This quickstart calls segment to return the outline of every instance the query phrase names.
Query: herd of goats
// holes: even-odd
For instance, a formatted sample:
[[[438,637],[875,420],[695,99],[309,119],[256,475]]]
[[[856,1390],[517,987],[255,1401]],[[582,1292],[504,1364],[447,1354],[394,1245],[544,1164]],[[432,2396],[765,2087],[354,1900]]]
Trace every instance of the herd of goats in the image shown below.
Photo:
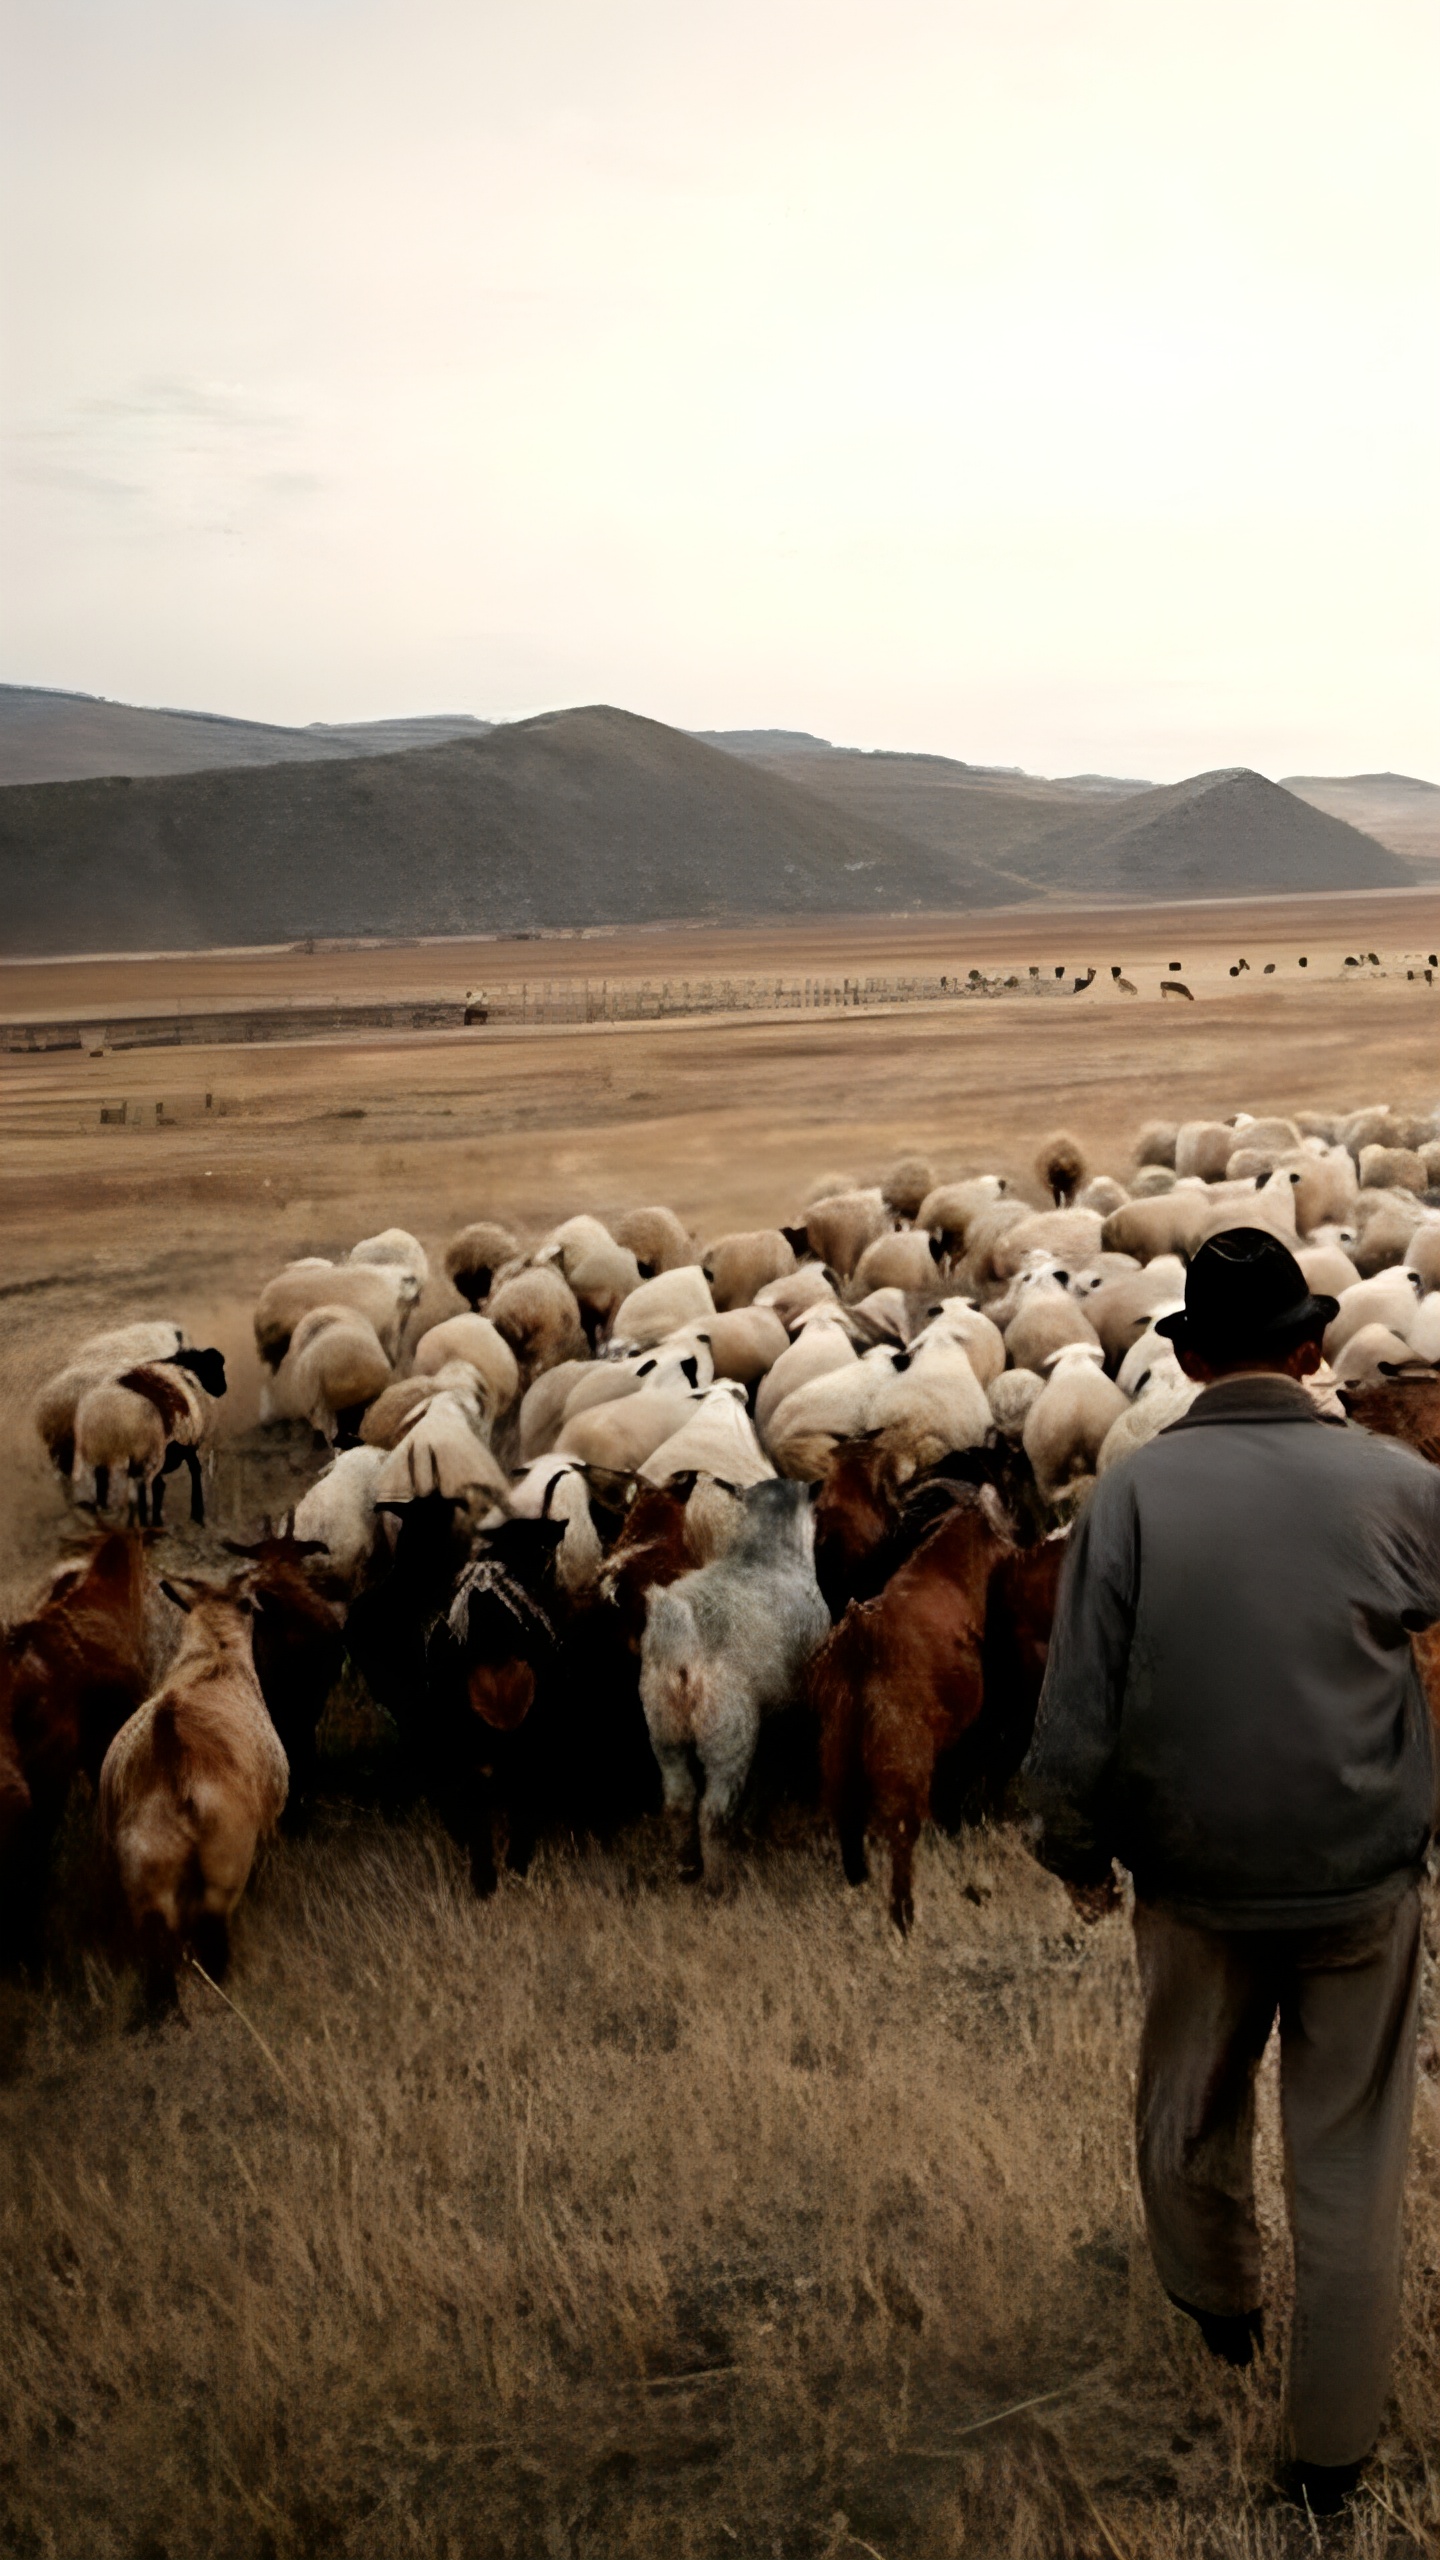
[[[316,1729],[347,1661],[395,1729],[388,1802],[429,1802],[463,1848],[478,1892],[494,1889],[497,1828],[511,1869],[524,1873],[541,1832],[602,1837],[663,1805],[686,1877],[722,1880],[763,1722],[789,1709],[796,1783],[817,1785],[851,1882],[864,1880],[869,1837],[888,1847],[892,1918],[907,1929],[919,1831],[1002,1804],[1028,1746],[1069,1527],[1094,1480],[1184,1413],[1196,1392],[1155,1320],[1182,1302],[1186,1262],[1208,1233],[1259,1223],[1290,1243],[1312,1288],[1340,1301],[1310,1393],[1336,1417],[1397,1434],[1440,1464],[1440,1120],[1375,1108],[1155,1125],[1140,1133],[1127,1183],[1089,1172],[1074,1140],[1053,1136],[1021,1180],[986,1170],[943,1181],[919,1155],[902,1157],[873,1188],[819,1181],[794,1225],[697,1241],[669,1208],[571,1218],[530,1243],[490,1220],[467,1226],[445,1248],[445,1292],[417,1239],[398,1228],[278,1272],[254,1308],[265,1421],[310,1428],[329,1456],[288,1519],[228,1551],[223,1573],[156,1576],[167,1480],[183,1469],[197,1525],[221,1425],[226,1362],[170,1321],[140,1321],[82,1342],[37,1398],[35,1426],[94,1530],[0,1649],[0,1919],[11,1958],[38,1956],[56,1832],[82,1772],[96,1793],[99,1863],[156,2011],[172,2004],[185,1961],[217,1977],[259,1840],[304,1813],[324,1780]]]

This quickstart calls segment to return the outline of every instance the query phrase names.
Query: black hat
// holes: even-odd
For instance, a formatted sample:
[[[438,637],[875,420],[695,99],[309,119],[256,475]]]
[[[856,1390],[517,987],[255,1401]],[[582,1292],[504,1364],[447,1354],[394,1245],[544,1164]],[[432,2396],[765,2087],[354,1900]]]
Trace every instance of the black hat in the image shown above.
[[[1261,1228],[1235,1227],[1208,1238],[1198,1249],[1187,1271],[1184,1309],[1158,1319],[1154,1329],[1180,1346],[1205,1354],[1283,1353],[1305,1339],[1320,1334],[1338,1312],[1338,1299],[1310,1294],[1300,1265],[1277,1236]]]

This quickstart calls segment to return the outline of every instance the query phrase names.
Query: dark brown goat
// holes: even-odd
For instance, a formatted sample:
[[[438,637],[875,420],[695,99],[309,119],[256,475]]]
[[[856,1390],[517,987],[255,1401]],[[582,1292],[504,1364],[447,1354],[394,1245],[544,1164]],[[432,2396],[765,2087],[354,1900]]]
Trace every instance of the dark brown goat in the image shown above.
[[[75,1777],[83,1772],[94,1786],[112,1736],[143,1700],[149,1686],[148,1605],[153,1597],[143,1537],[133,1530],[104,1533],[82,1561],[59,1574],[36,1612],[0,1637],[0,1925],[9,1954],[33,1953],[50,1852]]]
[[[1014,1550],[994,1494],[987,1489],[955,1505],[873,1601],[852,1603],[811,1666],[810,1693],[820,1717],[824,1801],[838,1829],[846,1877],[854,1884],[866,1879],[866,1832],[874,1828],[890,1845],[890,1913],[903,1933],[913,1921],[913,1858],[916,1839],[931,1810],[932,1783],[940,1756],[978,1725],[984,1704],[984,1651],[989,1592],[996,1569]]]
[[[288,1532],[245,1543],[225,1541],[228,1551],[251,1560],[256,1569],[248,1587],[254,1608],[253,1658],[260,1689],[289,1763],[290,1781],[283,1826],[288,1830],[304,1827],[317,1781],[317,1729],[344,1659],[344,1638],[338,1614],[309,1581],[306,1559],[329,1552],[321,1541],[298,1540]]]
[[[693,1567],[685,1543],[686,1501],[672,1490],[647,1486],[638,1492],[601,1570],[600,1595],[614,1608],[624,1640],[631,1651],[638,1656],[646,1622],[646,1596],[650,1589],[671,1583]]]

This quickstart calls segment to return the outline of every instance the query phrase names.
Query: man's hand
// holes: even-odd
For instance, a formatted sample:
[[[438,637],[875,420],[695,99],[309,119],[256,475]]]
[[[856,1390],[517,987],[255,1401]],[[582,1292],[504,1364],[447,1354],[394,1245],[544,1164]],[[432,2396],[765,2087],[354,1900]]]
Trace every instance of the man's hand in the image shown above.
[[[1088,1925],[1093,1925],[1121,1906],[1120,1888],[1112,1867],[1110,1875],[1100,1882],[1082,1883],[1062,1879],[1072,1906],[1080,1918]]]

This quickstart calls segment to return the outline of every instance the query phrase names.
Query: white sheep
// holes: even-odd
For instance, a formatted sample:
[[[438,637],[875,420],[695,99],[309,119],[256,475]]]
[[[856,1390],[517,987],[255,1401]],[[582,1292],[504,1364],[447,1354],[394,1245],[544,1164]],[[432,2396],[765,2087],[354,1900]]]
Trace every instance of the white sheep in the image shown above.
[[[364,1410],[391,1383],[392,1366],[371,1324],[357,1311],[343,1303],[313,1307],[298,1322],[272,1387],[262,1386],[261,1417],[304,1418],[331,1443],[356,1436]]]
[[[431,1375],[420,1374],[391,1382],[366,1410],[360,1426],[359,1438],[366,1445],[383,1451],[395,1448],[413,1425],[424,1406],[438,1394],[454,1390],[473,1397],[482,1387],[476,1372],[466,1361],[452,1361]]]
[[[425,1249],[414,1235],[395,1226],[352,1245],[347,1258],[349,1266],[371,1265],[396,1268],[409,1272],[415,1280],[417,1297],[429,1283],[430,1265]]]
[[[1044,1390],[1045,1382],[1038,1373],[1028,1370],[1006,1370],[993,1379],[987,1388],[987,1400],[996,1427],[1006,1440],[1017,1443],[1022,1440],[1025,1423],[1032,1408]]]
[[[716,1313],[710,1290],[700,1266],[693,1264],[660,1273],[631,1292],[617,1310],[612,1330],[613,1341],[634,1348],[653,1348],[682,1327],[706,1321]]]
[[[1352,1333],[1334,1360],[1333,1367],[1336,1384],[1344,1386],[1377,1384],[1388,1370],[1403,1369],[1416,1364],[1416,1346],[1382,1322],[1370,1322]]]
[[[73,1476],[75,1460],[75,1416],[84,1395],[138,1363],[167,1359],[184,1346],[183,1328],[167,1320],[142,1321],[92,1335],[76,1346],[64,1368],[50,1377],[38,1392],[32,1412],[35,1427],[57,1469],[68,1482]]]
[[[1017,1274],[1032,1251],[1055,1255],[1072,1271],[1095,1259],[1102,1249],[1104,1219],[1097,1211],[1075,1208],[1039,1211],[1013,1223],[997,1241],[990,1258],[996,1279],[1003,1281]]]
[[[354,1596],[382,1542],[376,1507],[376,1487],[388,1453],[378,1448],[359,1446],[338,1453],[296,1506],[291,1526],[296,1540],[319,1542],[327,1551],[327,1562],[316,1578],[341,1596]]]
[[[1098,1334],[1067,1287],[1051,1280],[1027,1288],[1020,1307],[1005,1330],[1005,1345],[1011,1364],[1044,1373],[1053,1354],[1067,1344],[1101,1347]]]
[[[988,1400],[961,1345],[942,1336],[918,1343],[906,1362],[896,1362],[873,1403],[871,1424],[890,1456],[892,1481],[898,1485],[951,1453],[984,1445],[991,1433],[993,1420]]]
[[[925,1324],[911,1337],[910,1348],[915,1353],[928,1343],[943,1340],[954,1344],[963,1350],[982,1389],[987,1389],[1006,1367],[1006,1344],[1000,1329],[987,1312],[981,1311],[968,1299],[957,1296],[941,1300],[928,1309]]]
[[[1430,1290],[1419,1302],[1409,1325],[1407,1338],[1410,1350],[1414,1358],[1440,1366],[1440,1290]]]
[[[1405,1251],[1404,1260],[1406,1267],[1418,1273],[1427,1292],[1440,1288],[1440,1217],[1428,1215],[1414,1227]]]
[[[757,1386],[789,1346],[789,1336],[783,1323],[773,1310],[751,1304],[715,1315],[705,1326],[715,1378],[735,1381],[747,1388]]]
[[[935,1286],[937,1262],[942,1258],[936,1240],[926,1231],[913,1227],[880,1236],[867,1245],[856,1266],[852,1286],[855,1297],[863,1297],[880,1288],[894,1287],[915,1295],[931,1290]]]
[[[1365,1326],[1376,1323],[1387,1326],[1398,1335],[1407,1337],[1424,1290],[1418,1271],[1399,1266],[1361,1280],[1340,1294],[1337,1313],[1326,1330],[1323,1347],[1327,1358],[1334,1364],[1351,1338]]]
[[[279,1371],[301,1319],[316,1308],[342,1306],[368,1320],[391,1366],[398,1358],[406,1321],[421,1292],[413,1271],[397,1265],[337,1266],[314,1257],[288,1266],[263,1287],[255,1308],[254,1326],[257,1349],[271,1371]]]
[[[838,1442],[855,1437],[873,1427],[878,1396],[893,1375],[899,1355],[889,1346],[876,1346],[854,1362],[815,1377],[793,1389],[771,1413],[765,1431],[766,1446],[781,1475],[812,1481],[824,1476]]]
[[[1160,1375],[1173,1380],[1184,1376],[1174,1344],[1168,1337],[1157,1332],[1153,1325],[1130,1346],[1116,1373],[1116,1383],[1125,1395],[1132,1397],[1142,1393],[1148,1382]],[[1156,1317],[1183,1309],[1183,1298],[1177,1298],[1172,1306],[1156,1309]]]
[[[933,1234],[947,1257],[956,1258],[966,1250],[969,1226],[978,1217],[994,1208],[1006,1193],[1006,1177],[989,1174],[937,1186],[922,1201],[916,1219],[917,1226]]]
[[[598,1468],[627,1473],[636,1471],[689,1417],[696,1403],[695,1390],[674,1384],[641,1388],[638,1392],[581,1412],[565,1423],[557,1442],[557,1450]]]
[[[1073,1344],[1054,1354],[1042,1393],[1033,1404],[1024,1424],[1023,1445],[1043,1495],[1053,1500],[1072,1480],[1094,1474],[1103,1440],[1120,1414],[1128,1409],[1128,1400],[1103,1372],[1101,1349]]]
[[[831,1277],[820,1263],[804,1263],[790,1276],[769,1283],[757,1293],[755,1304],[772,1309],[792,1333],[803,1314],[818,1304],[839,1304]]]
[[[683,1423],[642,1462],[639,1471],[646,1480],[660,1486],[683,1474],[703,1474],[740,1489],[772,1476],[776,1471],[762,1451],[746,1410],[743,1388],[733,1381],[718,1382],[701,1396]]]
[[[519,1391],[520,1367],[511,1345],[488,1317],[472,1313],[448,1318],[426,1330],[414,1348],[413,1368],[420,1375],[432,1375],[458,1359],[467,1363],[484,1384],[488,1414],[495,1420],[509,1411]]]
[[[1201,1391],[1199,1384],[1186,1378],[1176,1362],[1155,1364],[1129,1405],[1112,1422],[1099,1448],[1094,1472],[1102,1477],[1110,1468],[1147,1443],[1187,1412]]]
[[[375,1482],[374,1499],[378,1508],[395,1509],[436,1494],[477,1514],[494,1502],[509,1510],[510,1486],[483,1437],[483,1419],[477,1397],[449,1390],[432,1398],[404,1438],[386,1455]]]
[[[806,1310],[797,1320],[794,1338],[778,1357],[756,1391],[755,1416],[758,1429],[765,1435],[772,1416],[795,1389],[829,1372],[854,1366],[859,1357],[847,1315],[834,1298]]]

